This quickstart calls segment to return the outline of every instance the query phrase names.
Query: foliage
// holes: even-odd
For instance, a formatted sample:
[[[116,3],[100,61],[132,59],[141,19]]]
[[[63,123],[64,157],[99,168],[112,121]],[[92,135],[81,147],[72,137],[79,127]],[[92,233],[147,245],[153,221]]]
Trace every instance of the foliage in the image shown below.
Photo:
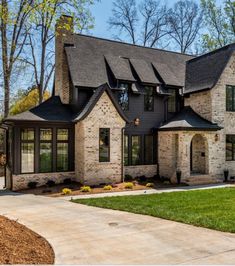
[[[150,187],[153,188],[154,187],[154,183],[148,183],[147,182],[146,187]]]
[[[130,175],[126,174],[125,177],[125,181],[132,181],[133,179],[134,178]]]
[[[32,90],[24,92],[25,91],[19,91],[14,104],[12,105],[10,109],[10,113],[11,115],[15,115],[22,112],[26,111],[38,105],[39,101],[39,93],[37,89],[38,88],[33,88]],[[43,97],[44,100],[46,100],[50,97],[50,93],[47,91],[45,91]]]
[[[132,182],[128,182],[124,184],[124,188],[127,189],[133,189],[134,185]]]
[[[72,193],[72,190],[68,188],[63,188],[62,191],[62,195],[68,195]]]
[[[205,51],[211,51],[224,46],[235,41],[235,2],[230,0],[225,0],[223,6],[216,6],[216,0],[200,0],[204,11],[205,17],[205,24],[207,31],[202,37],[202,46]]]
[[[67,178],[65,179],[64,179],[63,183],[67,185],[71,184],[72,182],[71,178]]]
[[[86,199],[82,199],[74,200],[73,202],[87,205],[118,210],[141,214],[153,216],[184,223],[227,232],[235,233],[235,207],[234,203],[235,199],[235,188],[217,188],[219,189],[214,189],[177,192],[166,193],[146,195],[126,196],[118,196],[106,198]]]
[[[55,181],[51,180],[48,180],[46,184],[47,186],[51,187],[55,186],[56,182],[55,184]]]
[[[102,188],[105,190],[112,190],[112,186],[110,185],[106,185]]]
[[[31,180],[28,184],[28,188],[33,189],[37,187],[38,182],[32,181]]]
[[[91,192],[91,187],[89,186],[82,186],[80,190],[82,192]]]

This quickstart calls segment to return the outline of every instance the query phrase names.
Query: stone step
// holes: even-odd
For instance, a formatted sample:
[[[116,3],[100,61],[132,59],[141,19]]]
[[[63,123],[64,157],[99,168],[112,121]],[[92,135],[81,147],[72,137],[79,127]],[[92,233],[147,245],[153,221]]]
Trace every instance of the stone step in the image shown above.
[[[212,184],[221,183],[221,180],[219,180],[208,175],[194,175],[190,176],[191,177],[185,179],[185,183],[187,183],[189,185],[197,185],[208,184]]]

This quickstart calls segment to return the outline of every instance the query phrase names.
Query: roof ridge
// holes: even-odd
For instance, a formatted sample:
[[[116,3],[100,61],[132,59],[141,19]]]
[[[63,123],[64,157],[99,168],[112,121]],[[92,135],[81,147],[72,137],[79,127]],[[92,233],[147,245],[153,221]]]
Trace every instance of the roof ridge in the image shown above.
[[[147,49],[156,50],[164,52],[177,54],[185,56],[194,57],[194,58],[197,56],[190,54],[182,53],[174,51],[167,50],[158,48],[148,47],[140,45],[134,44],[129,43],[122,41],[113,40],[100,37],[94,36],[78,33],[73,33],[73,35],[74,35],[90,38],[101,40],[109,42],[120,43],[118,44],[123,44],[136,47]]]

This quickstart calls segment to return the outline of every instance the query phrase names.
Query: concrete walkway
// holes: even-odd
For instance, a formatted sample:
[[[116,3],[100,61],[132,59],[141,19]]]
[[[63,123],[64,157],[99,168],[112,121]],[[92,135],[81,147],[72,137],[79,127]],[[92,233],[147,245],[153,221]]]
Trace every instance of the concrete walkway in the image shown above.
[[[1,194],[0,199],[0,215],[4,215],[12,219],[16,219],[20,222],[46,238],[50,243],[54,249],[56,258],[55,264],[234,264],[235,260],[235,235],[196,227],[152,217],[80,205],[56,198],[50,198],[39,196],[16,194],[9,195],[5,194]]]
[[[147,190],[134,190],[136,191],[131,190],[119,192],[111,192],[92,194],[88,194],[73,196],[69,196],[63,197],[60,199],[68,200],[75,199],[94,198],[109,197],[116,196],[120,196],[139,195],[156,194],[163,193],[167,193],[181,191],[200,190],[222,188],[234,186],[233,184],[225,184],[222,183],[220,184],[199,185],[189,186],[180,187],[168,188],[151,189]]]

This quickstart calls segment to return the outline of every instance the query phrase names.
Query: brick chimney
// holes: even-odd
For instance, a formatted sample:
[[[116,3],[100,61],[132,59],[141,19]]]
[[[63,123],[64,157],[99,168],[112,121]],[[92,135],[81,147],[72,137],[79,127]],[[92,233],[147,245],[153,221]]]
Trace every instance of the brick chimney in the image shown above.
[[[69,103],[70,95],[70,86],[69,73],[68,64],[64,48],[65,44],[72,45],[73,43],[73,18],[70,16],[62,15],[58,20],[55,27],[55,94],[56,96],[60,96],[61,100],[64,104],[68,104]]]

